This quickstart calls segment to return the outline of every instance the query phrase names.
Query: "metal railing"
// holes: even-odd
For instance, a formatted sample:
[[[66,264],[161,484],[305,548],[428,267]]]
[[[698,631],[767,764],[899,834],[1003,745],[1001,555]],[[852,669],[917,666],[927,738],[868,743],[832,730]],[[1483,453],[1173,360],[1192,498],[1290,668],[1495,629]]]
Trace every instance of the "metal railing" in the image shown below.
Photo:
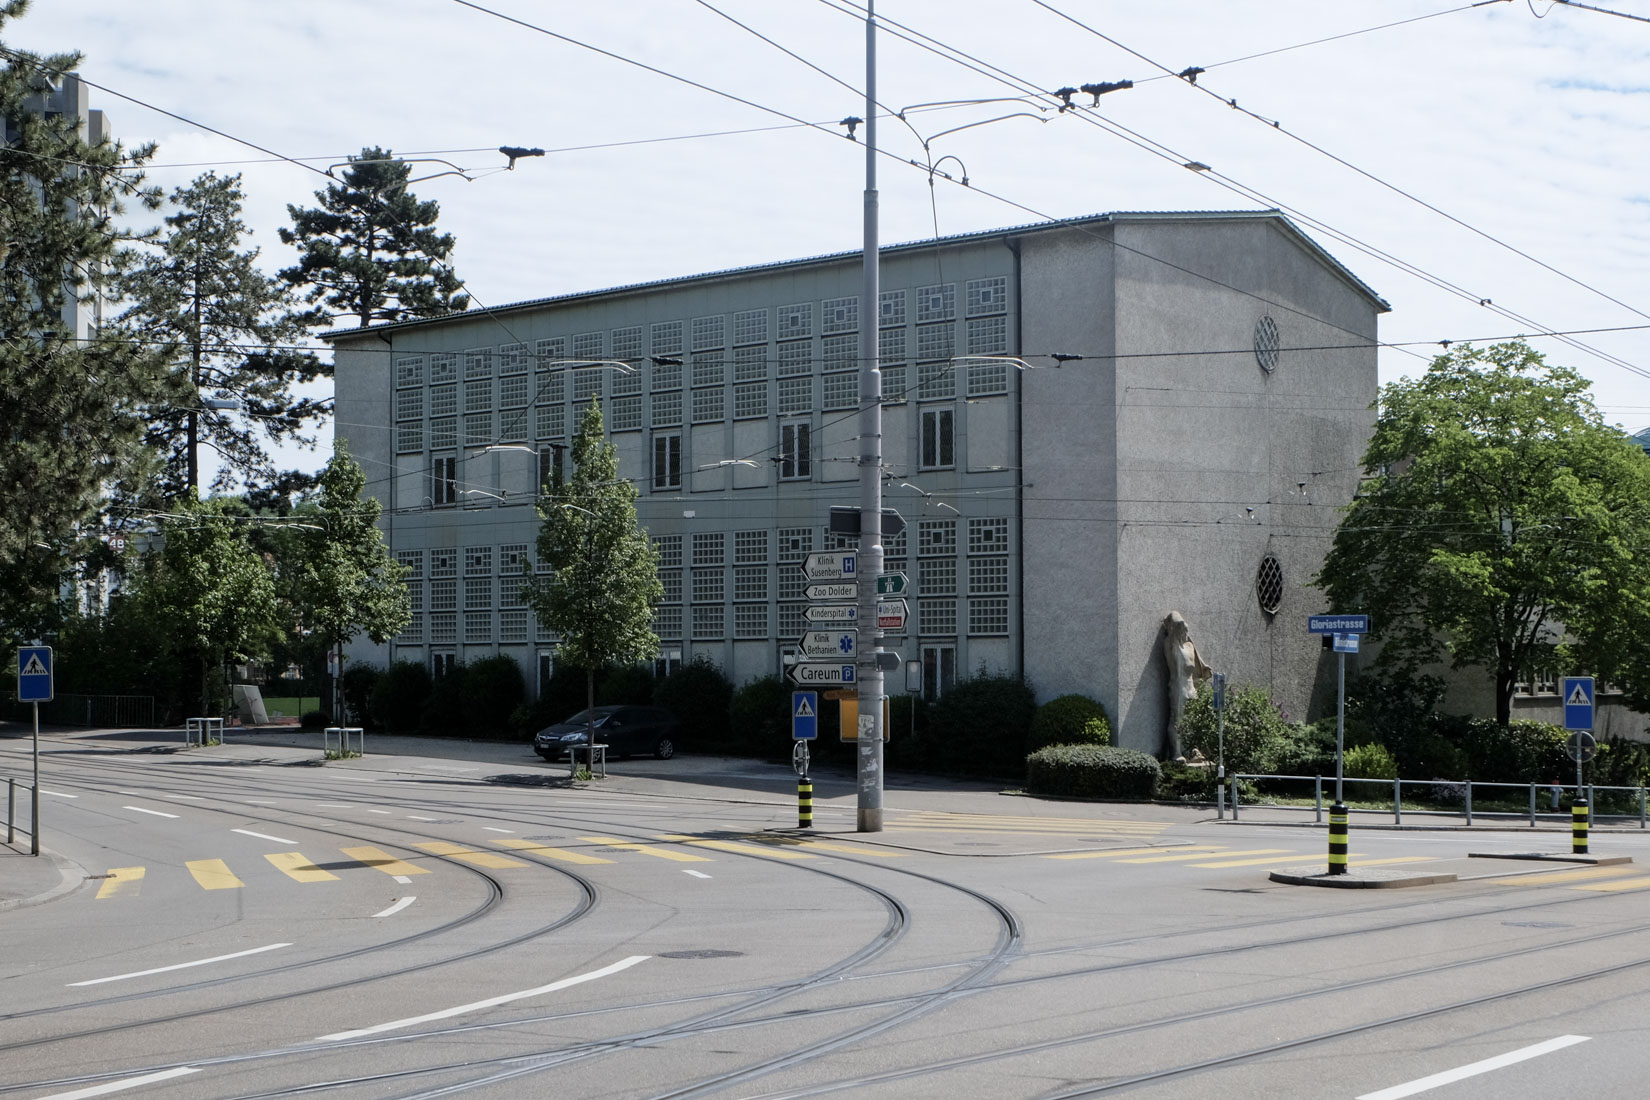
[[[326,727],[323,731],[323,758],[333,758],[331,745],[335,736],[338,742],[337,758],[345,758],[351,755],[349,745],[352,734],[356,744],[355,756],[364,757],[364,730],[360,727]]]
[[[33,791],[32,785],[26,780],[21,780],[14,777],[7,777],[7,808],[6,823],[7,845],[12,844],[15,840],[15,835],[19,830],[16,821],[17,788],[21,786],[27,791]],[[36,824],[31,815],[28,829],[20,830],[34,838]],[[39,804],[36,798],[34,805]]]
[[[41,721],[55,725],[106,728],[153,728],[155,711],[154,698],[149,696],[76,694],[60,692],[50,701],[39,704]]]
[[[205,717],[195,717],[186,719],[185,732],[185,746],[199,745],[203,746],[222,744],[224,740],[225,720],[221,718]]]
[[[1343,777],[1342,785],[1369,784],[1391,789],[1391,810],[1349,806],[1349,814],[1392,814],[1395,824],[1401,824],[1405,813],[1415,816],[1441,817],[1463,817],[1465,825],[1473,824],[1475,813],[1473,801],[1475,789],[1513,790],[1528,794],[1528,811],[1477,810],[1477,818],[1526,821],[1533,828],[1541,817],[1568,822],[1571,813],[1558,810],[1565,792],[1585,793],[1587,802],[1593,807],[1592,820],[1596,822],[1606,819],[1632,820],[1634,813],[1600,813],[1597,793],[1628,792],[1628,802],[1637,801],[1637,817],[1641,830],[1650,826],[1645,787],[1546,784],[1434,780],[1374,779]],[[1234,821],[1238,820],[1240,805],[1238,781],[1289,781],[1313,784],[1314,800],[1312,807],[1251,800],[1251,807],[1263,805],[1273,809],[1311,809],[1316,823],[1323,820],[1325,782],[1333,785],[1335,777],[1282,775],[1234,774],[1228,776],[1228,792]],[[1447,788],[1461,793],[1461,807],[1437,805],[1423,807],[1402,805],[1405,787],[1413,792],[1426,788]],[[1543,814],[1537,805],[1542,794],[1548,798],[1549,810]]]

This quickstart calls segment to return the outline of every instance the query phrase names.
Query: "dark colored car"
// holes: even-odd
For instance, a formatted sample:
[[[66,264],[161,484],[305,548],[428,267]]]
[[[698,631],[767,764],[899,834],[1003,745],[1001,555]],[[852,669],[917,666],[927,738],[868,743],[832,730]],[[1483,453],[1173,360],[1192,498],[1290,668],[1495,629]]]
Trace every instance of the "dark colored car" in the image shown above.
[[[534,738],[534,750],[547,761],[565,759],[571,747],[584,745],[590,723],[594,720],[596,743],[608,746],[608,754],[616,756],[650,754],[664,760],[675,755],[680,729],[678,721],[668,710],[652,706],[612,705],[584,711],[539,731]]]

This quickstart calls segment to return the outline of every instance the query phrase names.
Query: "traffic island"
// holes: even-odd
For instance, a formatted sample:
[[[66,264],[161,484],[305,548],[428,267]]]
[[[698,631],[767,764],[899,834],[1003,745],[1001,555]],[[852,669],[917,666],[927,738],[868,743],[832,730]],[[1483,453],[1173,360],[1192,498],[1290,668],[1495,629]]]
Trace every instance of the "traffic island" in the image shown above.
[[[1566,853],[1518,852],[1468,852],[1468,858],[1555,862],[1560,863],[1603,866],[1630,863],[1634,862],[1631,856],[1597,856]]]
[[[1423,873],[1397,868],[1363,868],[1354,865],[1335,874],[1324,871],[1309,871],[1304,868],[1275,870],[1269,873],[1269,879],[1280,884],[1348,889],[1385,889],[1435,885],[1457,882],[1458,876],[1453,873]]]

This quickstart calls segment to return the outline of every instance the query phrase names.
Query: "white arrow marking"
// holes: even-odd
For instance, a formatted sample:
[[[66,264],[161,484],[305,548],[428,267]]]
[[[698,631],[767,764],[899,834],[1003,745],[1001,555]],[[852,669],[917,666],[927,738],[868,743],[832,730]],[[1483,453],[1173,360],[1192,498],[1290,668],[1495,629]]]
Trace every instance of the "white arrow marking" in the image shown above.
[[[410,905],[416,900],[416,896],[408,896],[400,899],[391,906],[378,913],[374,914],[374,918],[381,918],[390,916],[400,911]]]

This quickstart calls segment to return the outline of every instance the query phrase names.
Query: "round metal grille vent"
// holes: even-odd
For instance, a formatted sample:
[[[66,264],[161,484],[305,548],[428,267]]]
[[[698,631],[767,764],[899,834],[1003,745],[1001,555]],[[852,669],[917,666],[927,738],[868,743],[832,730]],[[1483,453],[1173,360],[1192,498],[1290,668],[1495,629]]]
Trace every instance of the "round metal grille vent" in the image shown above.
[[[1275,557],[1269,554],[1262,559],[1257,572],[1256,583],[1256,595],[1260,607],[1267,615],[1275,615],[1279,610],[1283,593],[1283,576],[1281,566]]]
[[[1278,363],[1280,343],[1279,333],[1275,322],[1269,315],[1265,315],[1256,324],[1254,332],[1254,348],[1257,362],[1261,368],[1269,373],[1275,370]]]

